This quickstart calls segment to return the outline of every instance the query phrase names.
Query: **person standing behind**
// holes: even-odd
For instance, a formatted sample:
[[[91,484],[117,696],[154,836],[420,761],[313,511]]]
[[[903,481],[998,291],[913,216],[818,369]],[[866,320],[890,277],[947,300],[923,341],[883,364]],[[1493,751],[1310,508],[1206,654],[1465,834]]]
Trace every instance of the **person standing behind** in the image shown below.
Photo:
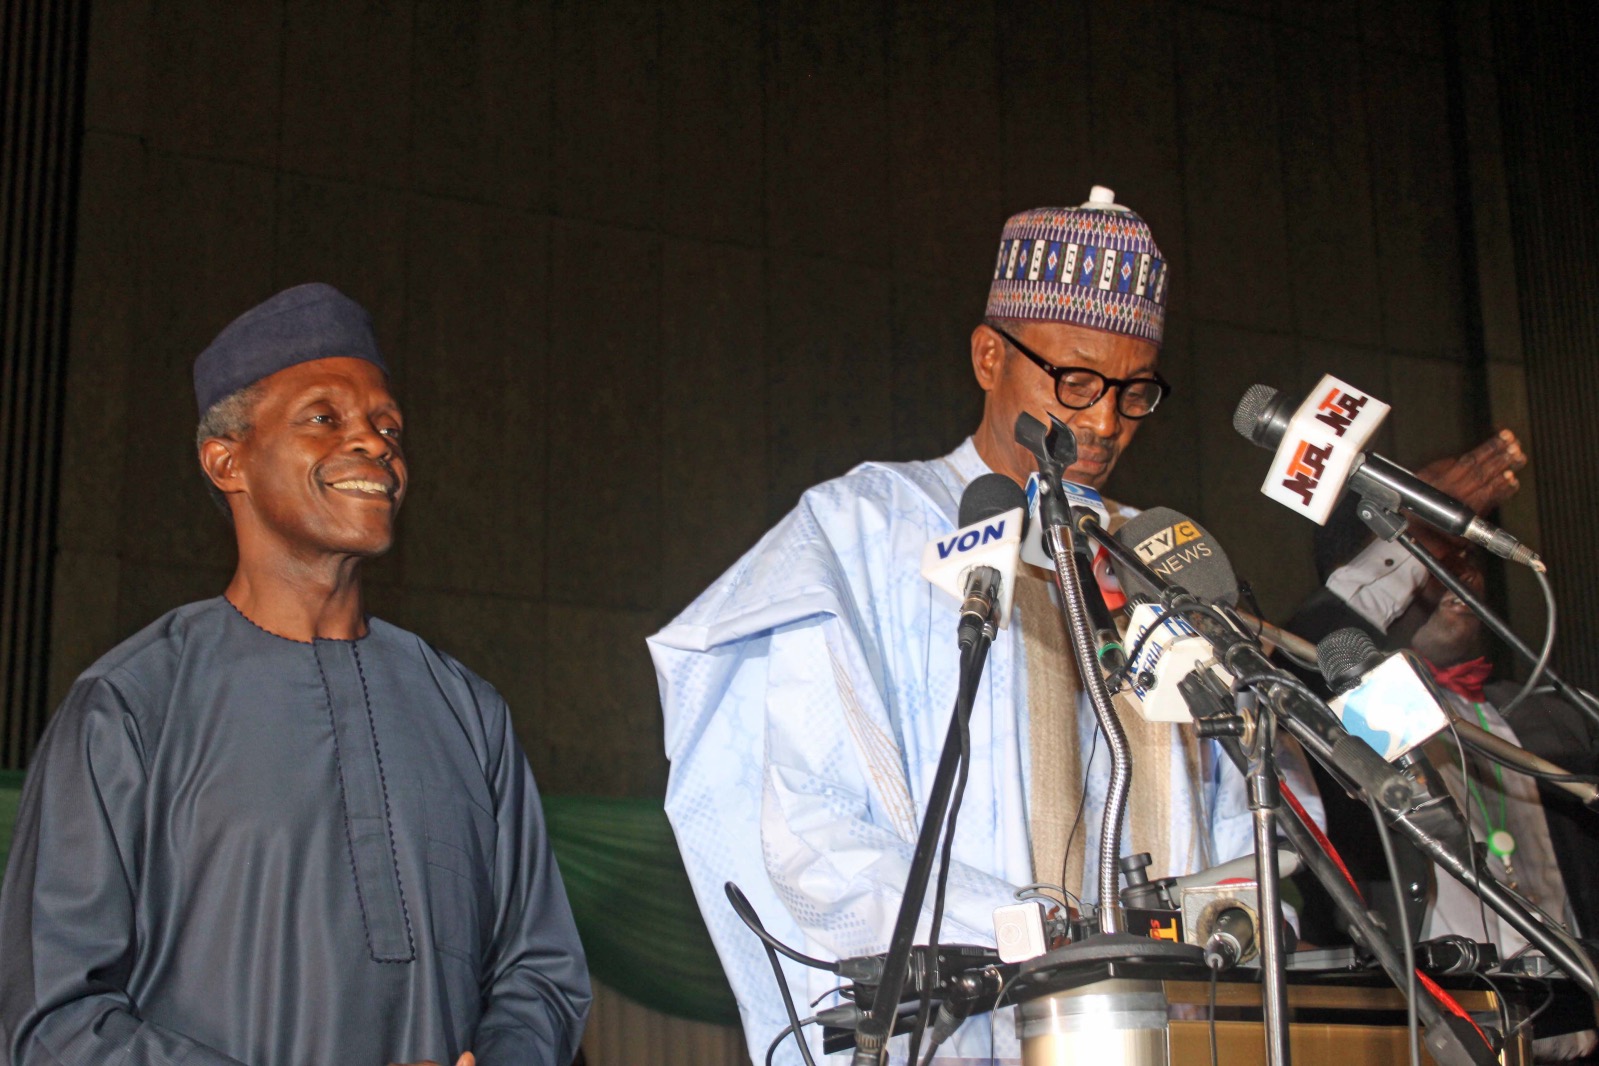
[[[326,284],[289,288],[232,322],[194,362],[200,467],[233,523],[239,564],[222,596],[169,611],[81,674],[44,734],[28,775],[0,902],[0,1047],[15,1066],[309,1066],[381,1066],[395,1062],[567,1066],[577,1049],[590,996],[584,956],[544,829],[536,787],[503,700],[489,684],[415,635],[365,614],[360,564],[387,552],[408,486],[402,419],[366,311]]]
[[[1596,850],[1591,831],[1571,842],[1576,851],[1560,854],[1535,780],[1471,751],[1462,753],[1447,730],[1428,743],[1426,751],[1481,846],[1487,872],[1581,935],[1592,932],[1579,920],[1562,868],[1562,857],[1578,860],[1564,867],[1582,878],[1590,877]],[[1492,681],[1493,666],[1485,656],[1485,632],[1479,619],[1463,601],[1431,580],[1417,598],[1431,612],[1409,640],[1409,647],[1422,657],[1446,697],[1448,713],[1518,746],[1524,743],[1516,724],[1553,723],[1550,704],[1569,711],[1558,699],[1516,704],[1517,684]],[[1428,939],[1453,934],[1493,943],[1506,960],[1528,947],[1524,937],[1456,879],[1435,868],[1433,894],[1417,939]],[[1539,1062],[1565,1061],[1592,1053],[1599,1041],[1592,1029],[1534,1040],[1534,1055]],[[1485,583],[1478,550],[1471,548],[1452,558],[1451,569],[1473,593],[1482,596]],[[1565,763],[1583,757],[1586,746],[1557,756]],[[1515,724],[1495,704],[1504,706]]]

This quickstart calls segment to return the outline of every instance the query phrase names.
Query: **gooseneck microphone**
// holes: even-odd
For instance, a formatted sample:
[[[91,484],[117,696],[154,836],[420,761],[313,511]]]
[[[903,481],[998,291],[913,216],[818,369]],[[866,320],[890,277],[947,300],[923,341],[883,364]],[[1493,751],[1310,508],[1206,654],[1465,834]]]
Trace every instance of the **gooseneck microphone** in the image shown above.
[[[1232,425],[1240,435],[1260,447],[1278,452],[1263,492],[1321,523],[1345,486],[1391,510],[1402,507],[1430,525],[1481,546],[1496,555],[1541,572],[1546,568],[1537,554],[1502,529],[1482,519],[1464,502],[1427,484],[1409,470],[1378,455],[1359,450],[1388,408],[1329,376],[1302,402],[1263,384],[1251,385],[1235,409]],[[1346,437],[1364,418],[1366,433]]]

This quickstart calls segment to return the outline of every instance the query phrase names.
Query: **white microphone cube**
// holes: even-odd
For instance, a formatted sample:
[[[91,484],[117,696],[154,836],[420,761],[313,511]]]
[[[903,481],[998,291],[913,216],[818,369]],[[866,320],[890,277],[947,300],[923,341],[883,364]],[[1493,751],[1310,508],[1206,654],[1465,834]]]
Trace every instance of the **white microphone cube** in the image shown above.
[[[1294,415],[1278,446],[1261,491],[1268,497],[1324,526],[1364,448],[1380,426],[1390,409],[1386,404],[1331,375],[1324,375]]]
[[[1143,644],[1130,667],[1132,704],[1146,721],[1179,724],[1192,721],[1192,713],[1177,686],[1183,677],[1197,669],[1212,669],[1223,681],[1230,684],[1232,676],[1216,663],[1214,649],[1182,617],[1170,616],[1157,620],[1161,610],[1153,604],[1142,604],[1134,610],[1128,625],[1128,647],[1141,640]]]
[[[964,589],[967,575],[977,566],[989,566],[1000,572],[1000,602],[997,606],[997,623],[1002,628],[1008,626],[1014,592],[1014,579],[1025,520],[1024,510],[1019,507],[999,515],[979,521],[929,543],[924,550],[921,572],[925,579],[954,598],[958,604],[965,594]]]
[[[1398,759],[1446,728],[1449,721],[1440,703],[1440,697],[1423,678],[1419,669],[1405,654],[1395,654],[1365,675],[1357,686],[1332,700],[1330,704],[1348,733],[1366,742],[1387,762]]]
[[[1017,904],[998,907],[993,911],[997,954],[1004,963],[1017,963],[1042,955],[1046,949],[1042,907],[1037,901],[1024,901]]]

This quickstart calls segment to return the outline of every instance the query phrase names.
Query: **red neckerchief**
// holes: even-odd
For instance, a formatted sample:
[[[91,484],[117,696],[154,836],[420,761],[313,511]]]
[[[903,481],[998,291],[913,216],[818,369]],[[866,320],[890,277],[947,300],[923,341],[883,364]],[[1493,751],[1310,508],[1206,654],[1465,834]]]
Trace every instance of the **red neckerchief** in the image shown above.
[[[1492,665],[1486,657],[1479,657],[1445,668],[1441,668],[1424,659],[1439,685],[1461,696],[1469,702],[1476,703],[1485,701],[1483,686],[1492,674]]]

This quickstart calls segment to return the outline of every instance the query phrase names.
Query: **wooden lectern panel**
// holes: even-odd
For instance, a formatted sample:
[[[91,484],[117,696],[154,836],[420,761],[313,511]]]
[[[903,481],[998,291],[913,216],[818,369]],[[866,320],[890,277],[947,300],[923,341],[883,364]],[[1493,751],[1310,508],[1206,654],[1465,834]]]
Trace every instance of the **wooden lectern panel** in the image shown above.
[[[1390,1066],[1408,1061],[1404,997],[1398,989],[1327,984],[1291,984],[1288,989],[1291,1052],[1295,1066]],[[1218,1061],[1229,1066],[1266,1066],[1259,985],[1228,981],[1217,986],[1217,1027]],[[1164,983],[1170,1012],[1168,1047],[1170,1066],[1210,1066],[1207,982],[1169,981]],[[1456,990],[1451,993],[1467,1012],[1490,1019],[1502,1009],[1497,996],[1488,990]],[[1501,1055],[1502,1066],[1523,1066],[1531,1062],[1530,1043],[1522,1037]],[[1423,1044],[1421,1054],[1422,1062],[1433,1063]]]

